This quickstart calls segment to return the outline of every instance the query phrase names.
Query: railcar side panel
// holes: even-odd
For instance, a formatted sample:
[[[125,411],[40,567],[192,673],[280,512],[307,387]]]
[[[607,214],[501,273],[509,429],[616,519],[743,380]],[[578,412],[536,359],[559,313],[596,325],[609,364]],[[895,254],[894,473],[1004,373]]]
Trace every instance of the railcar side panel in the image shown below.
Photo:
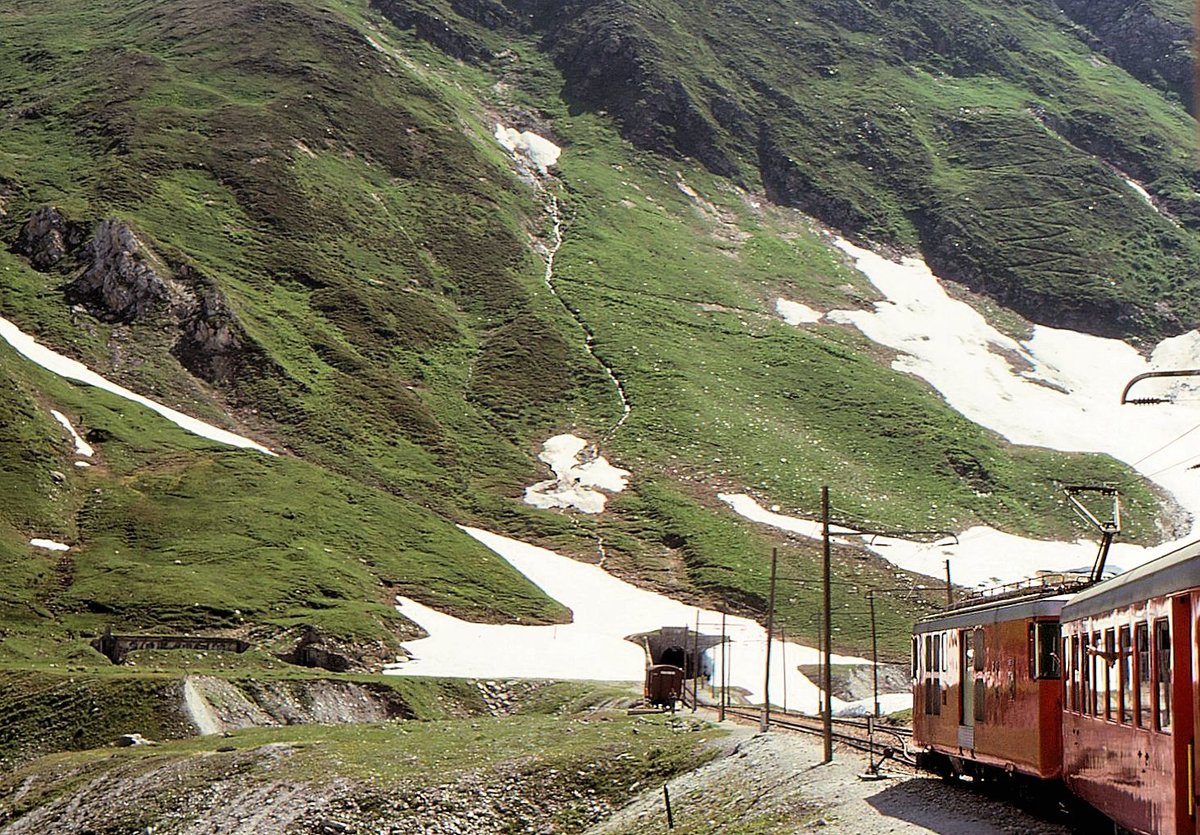
[[[1046,779],[1057,778],[1061,772],[1061,686],[1058,675],[1058,610],[1061,600],[948,614],[919,624],[914,637],[914,741],[917,746],[943,755],[964,768],[984,766]]]
[[[1069,789],[1130,831],[1160,835],[1194,835],[1194,801],[1189,802],[1189,758],[1194,758],[1195,715],[1194,594],[1175,598],[1161,597],[1063,623],[1068,657],[1063,725],[1063,775]]]

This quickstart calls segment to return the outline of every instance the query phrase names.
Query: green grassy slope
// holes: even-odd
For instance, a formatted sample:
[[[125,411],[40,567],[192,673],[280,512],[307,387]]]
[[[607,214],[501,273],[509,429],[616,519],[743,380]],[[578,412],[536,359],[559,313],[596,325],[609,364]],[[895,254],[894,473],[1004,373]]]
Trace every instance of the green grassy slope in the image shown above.
[[[16,769],[0,787],[6,801],[0,824],[35,825],[51,830],[139,831],[173,826],[181,820],[206,820],[223,829],[264,813],[263,797],[278,803],[272,826],[282,821],[308,830],[341,826],[367,831],[398,827],[422,830],[433,819],[444,825],[474,826],[497,832],[540,830],[581,831],[621,804],[641,785],[661,783],[710,759],[717,752],[710,744],[724,732],[674,717],[629,717],[619,712],[567,708],[571,702],[598,698],[599,693],[560,687],[522,715],[336,727],[294,727],[241,731],[229,738],[211,737],[131,749],[86,751],[45,757]],[[108,797],[94,790],[103,785]]]
[[[1188,5],[1176,0],[1139,28],[1110,7],[1095,14],[1097,25],[1131,33],[1116,47],[1081,35],[1081,28],[1049,2],[1008,3],[923,0],[875,5],[849,0],[804,6],[769,0],[716,5],[681,0],[548,3],[531,0],[447,4],[379,3],[404,23],[415,6],[498,53],[508,32],[531,29],[565,76],[565,95],[578,107],[610,111],[630,140],[642,147],[693,157],[714,172],[764,186],[772,196],[864,238],[920,247],[941,273],[989,293],[1033,319],[1108,335],[1159,335],[1189,329],[1200,321],[1195,295],[1200,171],[1192,153],[1194,125],[1170,83],[1166,91],[1146,86],[1103,56],[1111,48],[1158,81],[1191,35],[1176,22],[1162,45],[1153,22],[1188,15]],[[1182,223],[1182,229],[1146,206],[1110,166],[1141,180]],[[424,34],[438,42],[437,26]]]
[[[0,470],[13,500],[0,510],[8,656],[47,660],[110,623],[131,628],[230,629],[272,641],[308,625],[386,652],[405,628],[387,604],[396,590],[471,618],[549,621],[565,613],[450,523],[468,521],[591,557],[601,539],[614,568],[645,583],[761,613],[772,537],[735,518],[716,498],[717,490],[748,490],[800,513],[814,514],[819,485],[831,482],[845,518],[892,526],[958,528],[980,521],[1045,536],[1076,534],[1053,485],[1056,480],[1127,482],[1133,537],[1154,536],[1155,498],[1112,460],[1013,448],[962,419],[855,333],[838,327],[788,328],[772,312],[777,295],[828,308],[866,305],[872,291],[798,214],[762,205],[713,169],[754,186],[760,164],[769,192],[819,213],[842,205],[848,230],[915,244],[932,222],[961,225],[962,251],[1000,265],[1026,252],[993,237],[1009,215],[955,211],[988,187],[1027,185],[1053,137],[1090,125],[1083,97],[1034,117],[1016,81],[953,74],[955,55],[913,57],[903,80],[855,57],[872,52],[868,35],[793,28],[840,50],[819,123],[789,95],[809,85],[801,68],[744,47],[754,31],[761,49],[798,51],[790,37],[762,38],[768,6],[726,26],[685,5],[668,16],[656,4],[629,18],[602,3],[592,10],[634,50],[655,46],[639,96],[695,54],[680,90],[625,104],[662,111],[641,123],[620,107],[599,115],[566,57],[587,16],[536,32],[497,6],[460,4],[477,18],[489,7],[502,19],[496,32],[437,7],[449,30],[415,17],[406,24],[475,63],[464,63],[358,1],[142,2],[128,7],[20,0],[0,12],[0,239],[10,246],[34,210],[50,204],[89,230],[103,218],[126,220],[167,277],[217,287],[241,336],[241,364],[225,375],[177,350],[180,323],[162,310],[119,324],[71,308],[65,293],[87,256],[75,251],[44,273],[19,253],[0,251],[0,313],[98,370],[189,413],[240,429],[288,453],[278,459],[213,446],[118,401],[62,382],[0,349],[0,373],[10,387]],[[601,451],[634,473],[632,487],[600,518],[536,511],[519,503],[521,489],[542,475],[533,455],[546,436],[569,429],[603,442]],[[1119,231],[1178,243],[1142,254],[1153,268],[1128,279],[1139,287],[1190,253],[1190,237],[1121,192],[1117,177],[1073,151],[1074,171],[1097,188],[1115,183],[1103,233],[1108,263],[1125,264]],[[1140,93],[1107,137],[1146,159],[1137,176],[1181,185],[1192,170],[1178,152],[1184,121],[1166,102]],[[668,118],[711,66],[737,121],[752,105],[738,61],[753,64],[775,114],[764,139]],[[496,118],[541,128],[565,148],[556,179],[539,192],[520,180],[490,134]],[[864,650],[861,593],[900,584],[888,566],[845,553],[842,649]],[[878,160],[848,159],[849,133],[809,135],[823,125],[861,132],[843,118],[870,88],[914,96],[908,115],[879,99]],[[101,429],[98,467],[77,471],[49,408],[64,410],[85,433]],[[549,241],[545,201],[553,195],[566,219],[552,296],[530,238]],[[784,622],[811,639],[816,593],[800,584],[784,605]],[[888,654],[907,652],[908,594],[885,606]],[[1033,148],[1007,151],[1013,171],[976,171],[1014,124]],[[822,172],[827,203],[807,203],[791,191],[805,169]],[[702,163],[667,159],[620,137],[637,123],[671,134],[631,135],[637,144],[684,150]],[[634,407],[628,423],[608,436],[622,409],[598,357],[622,378]],[[783,557],[795,574],[813,571],[816,546],[796,541]],[[1085,72],[1128,93],[1132,80],[1069,52]],[[29,536],[54,536],[74,546],[65,560],[30,550]],[[1075,197],[1048,213],[1046,224],[1084,228]],[[1130,133],[1139,106],[1151,114],[1146,135]],[[712,45],[688,40],[711,22]],[[996,279],[1021,284],[1020,270],[1003,268]],[[1105,284],[1087,305],[1116,299]],[[1067,248],[1065,276],[1084,255]],[[1021,31],[1042,37],[1031,16]]]

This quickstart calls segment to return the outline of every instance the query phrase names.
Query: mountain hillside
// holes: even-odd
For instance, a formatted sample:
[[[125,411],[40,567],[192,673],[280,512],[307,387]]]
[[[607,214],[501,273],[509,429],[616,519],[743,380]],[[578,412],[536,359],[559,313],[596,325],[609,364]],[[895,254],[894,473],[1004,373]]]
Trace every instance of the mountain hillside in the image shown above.
[[[103,630],[217,630],[253,638],[257,652],[286,654],[312,629],[355,666],[375,667],[416,631],[390,605],[397,592],[469,619],[545,623],[566,619],[564,609],[454,526],[467,522],[593,560],[638,583],[757,615],[765,611],[771,537],[732,514],[716,494],[743,491],[813,517],[822,484],[833,485],[838,519],[869,528],[957,531],[981,523],[1041,537],[1079,535],[1057,489],[1062,482],[1120,482],[1133,541],[1159,538],[1159,499],[1113,458],[1016,447],[964,418],[856,330],[834,324],[791,327],[775,311],[780,297],[826,310],[868,308],[878,294],[828,241],[828,231],[924,256],[1015,334],[1037,321],[1144,341],[1196,327],[1200,212],[1188,80],[1177,59],[1192,34],[1180,3],[1139,4],[1139,19],[1155,22],[1143,45],[1120,35],[1128,18],[1063,2],[729,2],[491,2],[487,0],[145,0],[131,4],[14,0],[0,14],[0,317],[130,389],[270,446],[278,457],[203,441],[120,399],[61,380],[0,345],[3,400],[0,658],[15,664],[103,664],[85,640]],[[839,650],[867,651],[864,590],[881,587],[882,651],[904,655],[912,616],[940,601],[929,581],[847,547],[838,549]],[[548,475],[537,456],[547,438],[571,431],[632,476],[602,514],[539,510],[522,502],[523,489]],[[536,132],[563,149],[547,174],[496,142],[497,125]],[[813,638],[819,589],[800,583],[780,604],[790,634]],[[793,539],[781,549],[786,574],[810,575],[820,555],[813,541]],[[55,408],[96,448],[92,466],[78,468]],[[29,547],[40,536],[71,546],[65,553]]]

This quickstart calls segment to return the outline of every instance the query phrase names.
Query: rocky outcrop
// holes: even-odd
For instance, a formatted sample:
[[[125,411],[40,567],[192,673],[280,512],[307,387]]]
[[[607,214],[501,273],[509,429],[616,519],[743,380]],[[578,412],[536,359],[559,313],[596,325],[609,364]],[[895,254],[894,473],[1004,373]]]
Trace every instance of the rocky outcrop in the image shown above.
[[[399,28],[414,30],[417,36],[433,44],[444,52],[460,60],[475,63],[491,60],[495,56],[482,41],[464,32],[453,23],[430,11],[423,10],[407,0],[371,0],[371,6]]]
[[[1071,19],[1085,28],[1090,36],[1089,45],[1104,52],[1116,63],[1141,80],[1177,95],[1185,107],[1194,112],[1194,85],[1192,51],[1194,28],[1186,18],[1172,19],[1162,13],[1146,0],[1056,0],[1057,6]]]
[[[38,209],[22,227],[13,250],[28,257],[32,266],[42,271],[57,269],[77,274],[64,290],[68,302],[79,305],[102,322],[127,325],[155,322],[178,332],[170,351],[190,373],[212,384],[233,382],[248,368],[260,369],[270,364],[261,348],[249,338],[225,296],[214,282],[188,263],[169,263],[154,251],[127,221],[111,218],[97,224],[89,240],[85,225],[67,219],[59,209],[48,206]]]
[[[210,382],[228,382],[238,378],[253,356],[265,364],[265,353],[250,340],[225,298],[216,285],[192,267],[185,265],[177,269],[176,276],[182,290],[173,311],[179,325],[180,334],[171,352],[193,375]]]
[[[412,719],[415,713],[396,690],[384,684],[322,679],[300,680],[263,680],[249,679],[236,681],[210,676],[189,676],[183,683],[181,698],[186,699],[186,711],[203,734],[205,726],[217,733],[241,728],[301,724],[336,724],[382,722],[395,719]]]
[[[759,143],[759,165],[765,190],[772,202],[800,209],[851,235],[859,233],[868,223],[868,219],[849,201],[823,187],[816,173],[808,170],[781,147],[769,130],[764,130]]]
[[[93,315],[105,322],[128,323],[165,312],[171,295],[165,276],[166,268],[148,247],[144,246],[128,223],[113,218],[99,222],[93,237],[83,248],[82,259],[86,265],[83,273],[67,287],[68,299],[87,308]]]
[[[87,231],[83,225],[70,221],[55,207],[45,206],[36,210],[23,226],[13,247],[13,251],[29,258],[31,265],[39,271],[46,271],[55,267],[70,253],[77,249],[84,240]],[[6,214],[3,210],[6,192],[0,182],[0,216]]]
[[[691,156],[717,175],[738,177],[738,165],[727,147],[729,138],[721,126],[740,126],[750,121],[747,113],[734,101],[733,94],[716,82],[702,77],[685,81],[664,70],[670,65],[657,43],[632,22],[638,18],[637,6],[617,1],[591,7],[568,4],[548,21],[544,45],[565,77],[568,97],[593,109],[611,113],[620,123],[625,136],[639,147],[671,155]]]

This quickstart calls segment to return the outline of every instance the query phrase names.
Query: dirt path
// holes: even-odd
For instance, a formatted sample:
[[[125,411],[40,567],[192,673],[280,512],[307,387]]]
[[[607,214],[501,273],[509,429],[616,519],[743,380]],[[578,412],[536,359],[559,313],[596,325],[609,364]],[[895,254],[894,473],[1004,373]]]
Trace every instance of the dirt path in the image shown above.
[[[722,757],[668,784],[675,824],[670,835],[735,835],[767,832],[777,835],[815,831],[851,835],[881,835],[885,833],[938,833],[942,835],[1064,835],[1072,830],[1033,818],[1008,804],[979,794],[966,785],[947,785],[939,779],[895,772],[887,779],[869,783],[858,778],[867,766],[865,755],[846,749],[837,749],[833,764],[823,765],[820,739],[778,730],[759,735],[755,728],[727,724],[731,732]],[[647,835],[668,832],[662,786],[653,786],[607,821],[587,831],[586,835]]]

